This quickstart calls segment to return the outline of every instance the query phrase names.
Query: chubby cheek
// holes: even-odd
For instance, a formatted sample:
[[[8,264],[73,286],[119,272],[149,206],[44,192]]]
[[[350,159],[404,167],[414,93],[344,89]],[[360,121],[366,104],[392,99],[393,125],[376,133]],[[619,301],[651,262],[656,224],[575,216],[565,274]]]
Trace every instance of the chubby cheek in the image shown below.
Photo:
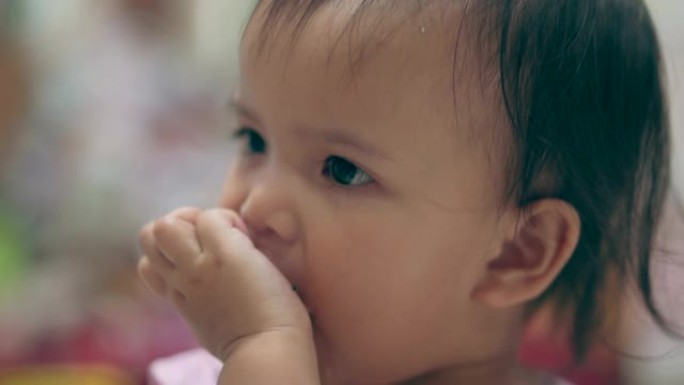
[[[378,373],[384,365],[389,371],[399,363],[408,361],[401,354],[410,354],[428,341],[432,344],[458,325],[455,316],[466,311],[468,281],[465,277],[473,270],[458,258],[458,240],[428,231],[428,225],[421,230],[406,222],[406,226],[390,227],[385,220],[371,226],[371,221],[345,226],[342,219],[332,227],[319,226],[316,234],[310,234],[308,269],[310,294],[315,310],[316,321],[325,347],[346,371],[355,366],[365,366]]]

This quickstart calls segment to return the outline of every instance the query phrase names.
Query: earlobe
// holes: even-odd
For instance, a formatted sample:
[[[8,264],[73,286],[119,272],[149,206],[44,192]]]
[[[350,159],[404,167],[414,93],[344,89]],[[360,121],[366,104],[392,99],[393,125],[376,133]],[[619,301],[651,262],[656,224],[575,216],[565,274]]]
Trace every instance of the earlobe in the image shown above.
[[[473,299],[491,307],[502,308],[518,306],[537,298],[551,285],[573,254],[579,240],[581,223],[577,211],[566,202],[555,199],[544,199],[532,203],[523,209],[509,239],[503,239],[499,251],[487,265],[485,275],[473,291]]]

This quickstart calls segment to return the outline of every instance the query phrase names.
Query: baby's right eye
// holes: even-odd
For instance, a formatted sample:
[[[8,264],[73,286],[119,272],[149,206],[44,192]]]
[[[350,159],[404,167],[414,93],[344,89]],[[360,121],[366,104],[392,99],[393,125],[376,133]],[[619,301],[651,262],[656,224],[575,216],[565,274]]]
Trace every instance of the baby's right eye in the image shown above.
[[[267,145],[265,140],[258,132],[251,128],[247,127],[242,127],[232,136],[236,139],[245,139],[245,149],[248,153],[252,155],[259,154],[265,154],[267,149]]]

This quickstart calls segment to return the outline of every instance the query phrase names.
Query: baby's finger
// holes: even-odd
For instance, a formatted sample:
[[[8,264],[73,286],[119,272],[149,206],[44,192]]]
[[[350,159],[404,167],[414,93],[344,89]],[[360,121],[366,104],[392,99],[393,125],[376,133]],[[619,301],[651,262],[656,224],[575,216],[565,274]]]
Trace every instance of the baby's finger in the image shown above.
[[[218,253],[230,253],[242,252],[253,249],[253,245],[244,230],[240,229],[241,218],[235,213],[231,211],[220,209],[212,209],[204,212],[197,218],[197,234],[201,246],[207,255]],[[214,253],[206,253],[207,249]]]
[[[197,217],[201,214],[202,210],[198,208],[192,207],[185,207],[174,210],[167,216],[181,219],[186,221],[195,226]]]
[[[137,267],[137,271],[143,282],[151,292],[164,299],[167,299],[168,293],[168,288],[163,278],[155,270],[147,256],[142,256]]]
[[[153,222],[144,226],[140,232],[139,243],[143,253],[148,259],[151,265],[158,270],[160,274],[165,275],[172,273],[175,268],[172,262],[167,257],[163,255],[157,247],[154,231],[155,225]]]
[[[155,224],[154,233],[157,245],[161,252],[171,260],[177,268],[186,271],[193,268],[202,252],[196,233],[195,226],[189,222],[179,217],[167,216]]]

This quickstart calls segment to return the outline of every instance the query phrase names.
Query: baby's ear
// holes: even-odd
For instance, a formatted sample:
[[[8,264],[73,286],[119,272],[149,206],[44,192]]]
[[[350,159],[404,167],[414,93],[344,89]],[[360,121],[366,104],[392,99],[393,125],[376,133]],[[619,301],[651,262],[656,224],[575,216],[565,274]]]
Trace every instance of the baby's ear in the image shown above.
[[[521,305],[538,297],[550,286],[573,254],[579,240],[581,223],[577,211],[566,202],[554,199],[543,199],[526,206],[511,232],[513,237],[504,241],[499,252],[487,265],[484,277],[473,291],[473,299],[490,307],[503,308]]]

